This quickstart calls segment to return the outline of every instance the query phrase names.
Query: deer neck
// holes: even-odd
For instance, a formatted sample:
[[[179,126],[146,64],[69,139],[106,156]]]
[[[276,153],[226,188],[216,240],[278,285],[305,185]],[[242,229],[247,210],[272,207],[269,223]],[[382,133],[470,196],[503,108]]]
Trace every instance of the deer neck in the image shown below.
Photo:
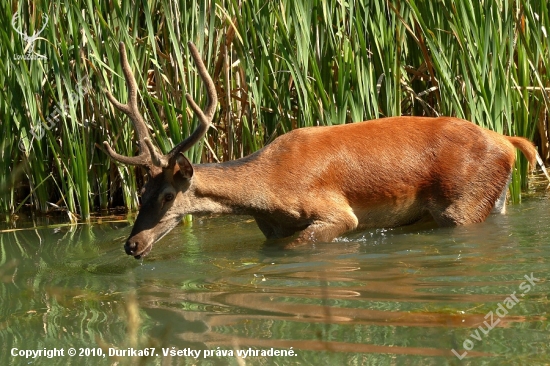
[[[194,166],[195,170],[192,184],[196,210],[197,212],[208,213],[220,213],[253,214],[253,201],[263,194],[256,189],[256,185],[249,176],[250,169],[242,169],[240,164],[233,161],[219,164],[202,164]]]

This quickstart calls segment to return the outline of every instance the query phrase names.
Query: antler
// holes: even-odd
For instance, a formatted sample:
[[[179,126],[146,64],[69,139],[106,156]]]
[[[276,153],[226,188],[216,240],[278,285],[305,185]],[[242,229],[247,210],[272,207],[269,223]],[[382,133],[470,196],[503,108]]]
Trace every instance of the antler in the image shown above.
[[[123,104],[113,97],[109,91],[105,92],[107,97],[114,107],[126,114],[132,122],[137,133],[138,141],[140,152],[137,157],[128,157],[116,153],[106,141],[104,145],[111,158],[124,164],[145,166],[146,168],[151,169],[155,166],[160,168],[173,167],[178,153],[187,151],[204,136],[210,125],[214,115],[217,103],[217,96],[214,83],[211,78],[195,46],[190,41],[188,44],[191,55],[194,60],[201,78],[206,85],[207,90],[208,102],[205,112],[203,112],[190,95],[186,93],[186,98],[189,104],[199,119],[200,124],[192,134],[173,148],[168,154],[163,155],[158,152],[150,140],[148,130],[144,120],[138,109],[137,102],[137,84],[128,62],[124,44],[120,43],[120,54],[121,62],[127,85],[129,97],[127,103]]]
[[[43,14],[43,24],[42,28],[38,31],[34,33],[33,32],[33,37],[37,36],[41,33],[42,33],[46,26],[48,22],[49,18],[47,14]]]
[[[146,143],[145,140],[149,137],[148,129],[142,116],[139,111],[137,103],[137,84],[128,62],[125,46],[122,42],[119,45],[120,59],[128,90],[128,100],[126,104],[121,103],[107,90],[106,95],[113,106],[124,113],[129,117],[133,124],[137,134],[140,152],[138,156],[132,157],[123,156],[115,152],[105,140],[103,143],[110,157],[114,160],[124,164],[133,165],[151,166],[151,157],[149,145],[145,148]]]
[[[43,23],[42,27],[39,31],[35,31],[32,36],[27,35],[29,34],[24,33],[16,28],[16,24],[18,17],[19,19],[19,15],[20,14],[16,13],[12,16],[12,27],[18,34],[22,36],[25,41],[34,41],[36,37],[37,38],[39,34],[43,32],[43,31],[47,25],[49,18],[47,14],[43,14]]]
[[[12,17],[12,27],[17,33],[25,38],[29,36],[28,35],[17,29],[16,26],[17,19],[19,18],[19,14],[17,13],[15,13]]]
[[[189,51],[196,65],[199,75],[206,86],[208,101],[206,108],[204,112],[196,103],[189,93],[185,94],[188,103],[199,119],[200,124],[191,135],[177,145],[166,155],[160,155],[152,150],[153,162],[158,166],[162,167],[173,166],[175,162],[175,159],[180,152],[184,152],[188,150],[204,136],[210,126],[216,109],[217,101],[217,95],[214,83],[210,76],[196,47],[192,42],[188,42]]]

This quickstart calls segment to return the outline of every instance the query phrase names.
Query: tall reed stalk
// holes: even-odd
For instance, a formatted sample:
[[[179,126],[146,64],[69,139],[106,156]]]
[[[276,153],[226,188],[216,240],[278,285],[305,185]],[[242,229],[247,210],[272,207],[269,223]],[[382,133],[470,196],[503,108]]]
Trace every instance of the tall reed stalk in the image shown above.
[[[157,145],[164,153],[190,133],[197,124],[183,97],[187,91],[204,104],[205,92],[187,53],[186,41],[191,40],[198,46],[217,85],[220,107],[206,140],[187,153],[193,162],[220,161],[242,157],[264,146],[278,135],[299,127],[338,124],[396,115],[457,116],[505,134],[534,138],[548,162],[548,76],[550,22],[547,2],[532,0],[443,0],[433,1],[405,0],[321,1],[198,0],[176,1],[162,0],[101,2],[96,0],[32,1],[4,1],[0,6],[0,21],[7,26],[0,28],[0,170],[0,210],[10,215],[26,204],[42,212],[55,208],[65,209],[72,219],[88,219],[93,211],[122,205],[132,211],[138,207],[138,190],[145,177],[139,168],[118,165],[108,160],[101,143],[108,140],[121,154],[132,155],[137,151],[130,122],[120,113],[116,113],[105,97],[106,88],[124,102],[127,92],[119,63],[118,42],[124,42],[139,85],[142,110]],[[513,173],[512,196],[516,202],[527,181],[527,164],[521,156]],[[31,35],[45,26],[37,39],[30,42],[20,34]],[[20,59],[30,50],[31,59]]]

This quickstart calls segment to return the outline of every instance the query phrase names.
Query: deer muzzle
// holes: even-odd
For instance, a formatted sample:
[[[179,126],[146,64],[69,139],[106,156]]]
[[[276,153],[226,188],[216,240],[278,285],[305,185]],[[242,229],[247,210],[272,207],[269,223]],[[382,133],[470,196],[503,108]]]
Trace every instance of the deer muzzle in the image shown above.
[[[127,241],[124,246],[126,254],[134,256],[135,259],[140,259],[151,251],[153,245],[141,241],[133,235]]]

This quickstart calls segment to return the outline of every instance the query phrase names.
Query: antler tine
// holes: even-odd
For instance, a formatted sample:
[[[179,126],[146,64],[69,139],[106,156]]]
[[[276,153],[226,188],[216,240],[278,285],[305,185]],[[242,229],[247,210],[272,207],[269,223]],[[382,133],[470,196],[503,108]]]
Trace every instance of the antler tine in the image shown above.
[[[39,29],[41,30],[32,35],[34,36],[35,34],[38,35],[44,30],[47,25],[49,18],[47,14],[43,14],[43,23],[44,23],[41,29]]]
[[[120,102],[108,91],[106,91],[106,96],[113,106],[127,115],[131,121],[136,131],[138,139],[138,143],[140,151],[139,155],[134,157],[128,157],[116,153],[106,141],[103,143],[108,153],[112,159],[121,163],[131,165],[142,165],[147,167],[151,167],[152,159],[152,154],[158,155],[151,143],[147,143],[149,133],[147,127],[138,107],[137,100],[137,83],[128,61],[124,43],[119,43],[120,60],[127,85],[128,95],[128,100],[125,105]]]
[[[190,94],[186,94],[187,101],[197,116],[200,122],[199,126],[195,130],[191,135],[177,145],[166,155],[163,158],[168,165],[174,164],[177,154],[188,150],[202,138],[206,133],[211,124],[217,105],[217,95],[215,85],[207,70],[197,49],[192,42],[188,42],[189,50],[197,68],[199,75],[206,87],[207,91],[208,103],[204,112],[196,103]]]

